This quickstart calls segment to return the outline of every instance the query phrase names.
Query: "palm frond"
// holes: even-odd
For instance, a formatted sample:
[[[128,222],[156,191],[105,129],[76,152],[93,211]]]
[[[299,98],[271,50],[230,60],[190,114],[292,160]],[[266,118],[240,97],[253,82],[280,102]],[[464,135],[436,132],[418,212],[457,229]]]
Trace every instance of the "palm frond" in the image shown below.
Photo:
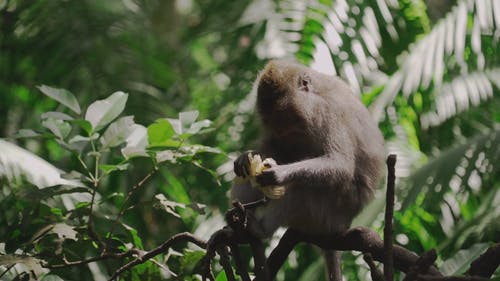
[[[63,185],[83,187],[84,186],[81,182],[74,180],[70,180],[61,178],[61,171],[46,161],[34,154],[20,147],[6,141],[0,139],[0,161],[0,177],[4,177],[11,181],[17,181],[25,179],[39,188],[41,188],[58,185]]]
[[[469,107],[479,105],[480,102],[493,97],[495,88],[500,90],[500,68],[495,68],[491,70],[479,71],[456,77],[451,82],[445,83],[438,89],[436,89],[437,95],[435,102],[435,110],[430,111],[421,115],[420,118],[421,125],[424,130],[432,126],[436,126],[459,113],[466,111]]]
[[[445,79],[452,79],[458,74],[467,75],[473,68],[483,72],[487,66],[484,55],[483,41],[491,42],[494,46],[486,46],[494,52],[499,49],[493,38],[497,32],[500,21],[500,4],[494,0],[465,0],[458,3],[449,14],[435,26],[429,34],[414,44],[409,53],[402,63],[400,69],[390,77],[385,84],[385,88],[374,103],[371,108],[376,118],[380,119],[386,106],[392,103],[398,93],[403,93],[406,97],[420,89],[428,89],[432,85],[436,88],[440,88]],[[499,64],[494,61],[489,64]],[[471,90],[468,94],[474,94]]]

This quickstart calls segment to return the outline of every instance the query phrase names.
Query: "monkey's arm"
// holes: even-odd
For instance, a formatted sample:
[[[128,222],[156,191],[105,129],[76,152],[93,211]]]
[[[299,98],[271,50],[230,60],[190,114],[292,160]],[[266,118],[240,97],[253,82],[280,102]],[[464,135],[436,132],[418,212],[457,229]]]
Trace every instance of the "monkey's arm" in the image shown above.
[[[302,182],[320,184],[333,184],[351,182],[354,176],[355,166],[354,157],[348,157],[340,153],[332,153],[328,155],[283,165],[277,165],[266,170],[256,177],[257,182],[261,185],[265,186],[270,185],[285,185],[291,182]]]

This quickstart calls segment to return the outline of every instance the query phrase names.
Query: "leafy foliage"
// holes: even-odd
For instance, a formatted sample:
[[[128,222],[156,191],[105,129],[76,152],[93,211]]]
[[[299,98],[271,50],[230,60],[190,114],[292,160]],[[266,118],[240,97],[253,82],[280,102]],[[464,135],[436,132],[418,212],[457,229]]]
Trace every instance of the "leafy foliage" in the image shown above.
[[[0,2],[0,132],[5,139],[0,139],[0,225],[0,273],[1,278],[64,280],[77,277],[83,280],[108,278],[124,261],[113,259],[75,266],[67,264],[99,256],[104,243],[119,254],[134,248],[141,251],[155,247],[177,232],[189,231],[205,238],[222,224],[220,213],[227,209],[226,193],[232,178],[232,157],[235,152],[256,147],[258,128],[253,112],[255,98],[251,86],[256,74],[268,58],[294,57],[318,70],[343,77],[371,109],[386,138],[388,151],[398,155],[397,242],[418,253],[436,246],[440,256],[437,264],[445,273],[461,274],[473,258],[500,236],[499,181],[499,49],[500,3],[496,0],[429,1],[417,0],[360,0],[148,1],[93,1],[11,0]],[[124,279],[135,279],[195,280],[202,250],[180,247],[132,269]],[[323,278],[321,257],[316,250],[303,246],[296,249],[278,276],[279,280],[308,280]],[[349,280],[366,280],[368,272],[357,253],[344,254],[344,273]],[[356,221],[380,229],[383,198],[379,196]],[[216,280],[226,280],[222,272]]]

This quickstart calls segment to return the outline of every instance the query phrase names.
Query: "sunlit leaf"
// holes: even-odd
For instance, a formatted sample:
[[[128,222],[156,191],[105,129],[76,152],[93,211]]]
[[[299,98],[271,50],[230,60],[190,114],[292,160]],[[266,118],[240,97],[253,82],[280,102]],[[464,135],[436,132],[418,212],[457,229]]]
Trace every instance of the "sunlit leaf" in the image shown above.
[[[27,179],[31,183],[41,188],[57,185],[84,186],[83,184],[75,180],[69,180],[61,178],[61,174],[60,170],[36,155],[15,145],[0,139],[0,160],[0,176],[4,176],[11,180],[17,180],[23,177]]]
[[[71,125],[66,122],[61,120],[48,118],[43,121],[42,120],[42,125],[51,131],[54,135],[60,139],[63,139],[68,136],[71,131]]]
[[[41,92],[62,104],[66,106],[76,113],[79,114],[81,113],[81,110],[77,100],[76,99],[73,94],[68,91],[64,89],[53,88],[45,85],[40,85],[42,86],[38,86],[38,88]]]
[[[44,119],[50,118],[53,119],[66,121],[69,120],[73,120],[74,118],[64,113],[55,111],[49,111],[51,112],[46,112],[41,115],[41,118]]]
[[[13,136],[16,138],[28,138],[37,137],[41,136],[41,134],[33,130],[29,129],[21,129]]]
[[[94,131],[98,131],[108,124],[121,114],[124,109],[126,103],[128,98],[128,94],[121,92],[116,92],[105,99],[96,101],[89,106],[86,112],[85,116],[85,120],[90,122]]]
[[[126,164],[114,165],[99,165],[99,168],[106,174],[110,174],[111,172],[118,171],[123,171],[128,169],[130,164],[128,163],[124,163]]]
[[[158,119],[155,123],[148,126],[148,137],[149,145],[153,147],[163,146],[170,147],[175,147],[179,145],[179,142],[172,139],[175,134],[174,129],[172,125],[168,120],[164,119]]]
[[[133,116],[125,116],[127,117],[122,117],[110,124],[100,139],[103,149],[120,145],[125,142],[128,137],[133,131],[133,126],[135,125]]]
[[[126,145],[121,151],[123,156],[127,158],[138,157],[140,156],[147,157],[149,156],[146,151],[148,144],[148,132],[147,128],[141,125],[133,124],[131,133],[128,136],[126,140]]]
[[[92,133],[92,125],[89,121],[80,119],[75,119],[77,120],[71,120],[70,122],[75,124],[79,126],[81,128],[89,135]]]

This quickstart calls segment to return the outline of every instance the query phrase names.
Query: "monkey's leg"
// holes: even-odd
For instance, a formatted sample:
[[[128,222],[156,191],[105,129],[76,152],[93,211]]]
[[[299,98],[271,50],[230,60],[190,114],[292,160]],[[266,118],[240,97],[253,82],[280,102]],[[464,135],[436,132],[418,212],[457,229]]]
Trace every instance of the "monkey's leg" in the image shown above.
[[[325,259],[327,270],[328,277],[328,281],[342,281],[341,260],[342,251],[329,250],[325,250]]]

